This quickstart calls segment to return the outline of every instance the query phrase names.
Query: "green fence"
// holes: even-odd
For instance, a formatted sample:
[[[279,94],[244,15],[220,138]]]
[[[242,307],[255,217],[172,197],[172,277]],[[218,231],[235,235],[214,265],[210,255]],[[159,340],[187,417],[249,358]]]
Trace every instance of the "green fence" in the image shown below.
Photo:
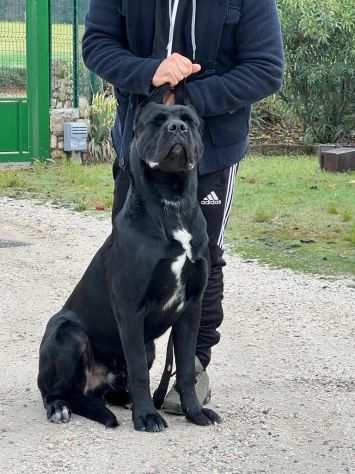
[[[90,0],[48,0],[50,13],[51,80],[52,100],[51,104],[53,108],[70,107],[77,107],[80,95],[90,99],[93,89],[97,89],[97,82],[86,69],[81,58],[81,41],[84,30],[85,17]],[[0,97],[5,98],[26,96],[26,22],[25,15],[26,0],[0,0],[0,52]]]
[[[85,14],[88,8],[89,0],[0,0],[0,131],[0,162],[30,161],[32,159],[44,159],[50,155],[49,136],[49,128],[50,108],[69,108],[78,106],[81,97],[92,98],[92,82],[89,71],[85,67],[81,58],[81,41],[84,31]]]
[[[85,67],[81,58],[81,41],[84,31],[85,16],[88,8],[89,0],[51,0],[51,77],[52,99],[52,107],[58,108],[67,107],[77,107],[81,96],[89,99],[91,95],[91,80],[89,72]]]
[[[11,98],[26,97],[26,30],[24,17],[26,9],[26,0],[0,0],[0,94],[0,98]]]
[[[46,159],[49,155],[49,98],[50,94],[49,79],[49,29],[48,0],[0,0],[0,147],[0,163],[30,161],[34,159]]]

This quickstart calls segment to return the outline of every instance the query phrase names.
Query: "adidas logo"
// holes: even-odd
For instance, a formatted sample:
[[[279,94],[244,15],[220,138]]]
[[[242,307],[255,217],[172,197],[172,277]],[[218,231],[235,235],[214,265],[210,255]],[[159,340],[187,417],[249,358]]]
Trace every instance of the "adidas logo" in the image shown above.
[[[201,202],[201,205],[219,205],[222,203],[214,191],[213,191],[207,195]]]

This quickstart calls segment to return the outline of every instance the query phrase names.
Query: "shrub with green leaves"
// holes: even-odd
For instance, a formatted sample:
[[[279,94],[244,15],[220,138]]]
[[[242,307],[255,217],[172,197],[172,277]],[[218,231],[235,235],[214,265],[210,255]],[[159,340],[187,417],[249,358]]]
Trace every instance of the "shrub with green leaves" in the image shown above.
[[[324,142],[347,141],[355,128],[355,0],[320,0],[316,2],[308,0],[279,0],[279,5],[284,36],[287,64],[285,83],[282,96],[300,119],[304,127],[306,142]]]
[[[13,88],[26,88],[26,69],[23,67],[15,67],[11,69],[4,68],[0,70],[0,87]]]
[[[115,160],[115,152],[112,143],[111,136],[111,132],[115,119],[117,105],[116,100],[113,96],[108,96],[103,93],[97,93],[93,98],[90,110],[90,125],[89,148],[90,161],[95,162],[109,162]]]

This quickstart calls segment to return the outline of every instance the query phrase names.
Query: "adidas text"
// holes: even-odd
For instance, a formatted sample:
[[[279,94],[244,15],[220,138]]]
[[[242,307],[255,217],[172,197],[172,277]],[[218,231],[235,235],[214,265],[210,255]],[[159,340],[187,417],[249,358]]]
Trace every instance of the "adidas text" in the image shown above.
[[[213,191],[207,195],[201,202],[201,205],[221,205],[222,201],[218,198],[217,194]]]

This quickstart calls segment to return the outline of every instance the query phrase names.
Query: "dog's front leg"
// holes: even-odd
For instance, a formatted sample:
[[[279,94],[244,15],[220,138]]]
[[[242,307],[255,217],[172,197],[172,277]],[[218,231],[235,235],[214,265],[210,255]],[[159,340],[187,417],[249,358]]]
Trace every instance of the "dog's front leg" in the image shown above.
[[[132,415],[134,426],[136,430],[141,431],[157,432],[165,429],[167,424],[163,417],[158,413],[154,406],[151,395],[150,390],[149,372],[144,341],[144,319],[142,315],[126,315],[126,317],[121,317],[119,321],[119,330],[122,344],[127,366],[129,391],[133,402]]]
[[[173,336],[176,361],[176,387],[181,399],[181,405],[187,419],[198,425],[208,425],[221,422],[219,415],[212,410],[203,408],[198,400],[195,389],[195,355],[197,338],[200,320],[198,316],[201,311],[200,302],[192,305],[180,318],[173,327]]]

